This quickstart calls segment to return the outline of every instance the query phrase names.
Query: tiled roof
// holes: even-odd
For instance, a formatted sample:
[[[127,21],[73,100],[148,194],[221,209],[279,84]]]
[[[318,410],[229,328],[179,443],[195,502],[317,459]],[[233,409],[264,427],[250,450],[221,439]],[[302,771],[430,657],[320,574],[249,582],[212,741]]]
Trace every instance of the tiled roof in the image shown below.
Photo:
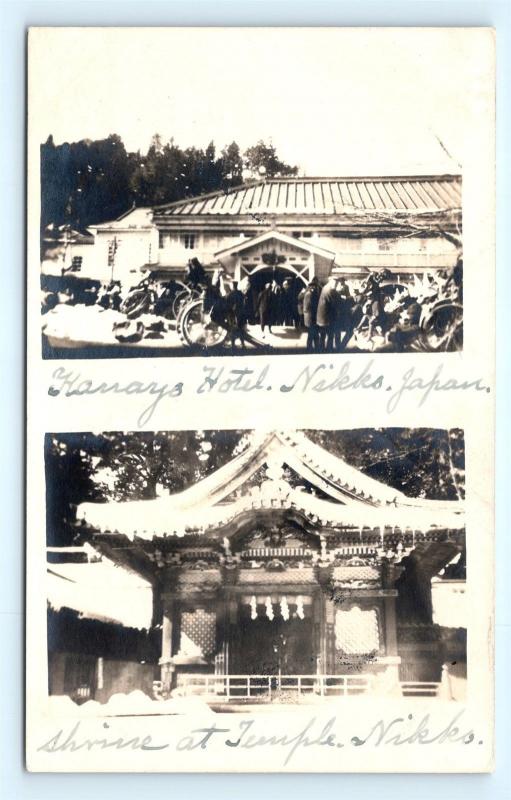
[[[339,215],[362,211],[391,212],[436,212],[461,208],[461,178],[457,176],[436,176],[329,178],[280,178],[268,179],[222,191],[187,199],[156,207],[154,213],[156,218],[208,215],[231,216],[261,214]]]

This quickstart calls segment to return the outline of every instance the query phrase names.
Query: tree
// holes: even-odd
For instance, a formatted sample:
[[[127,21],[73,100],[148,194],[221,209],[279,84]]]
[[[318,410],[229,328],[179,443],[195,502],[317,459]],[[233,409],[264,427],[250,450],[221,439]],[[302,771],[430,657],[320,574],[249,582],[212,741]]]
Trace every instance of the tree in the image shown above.
[[[101,492],[93,480],[94,464],[94,455],[101,443],[92,434],[46,434],[44,444],[46,480],[46,525],[48,546],[63,546],[71,544],[74,539],[74,527],[76,506],[85,500],[93,501],[102,499]]]
[[[114,133],[102,140],[83,140],[56,146],[51,135],[41,147],[41,228],[43,232],[50,223],[57,227],[65,225],[84,231],[89,225],[115,219],[132,207],[158,205],[243,184],[244,168],[248,168],[253,177],[296,174],[297,169],[279,160],[274,147],[261,141],[246,151],[244,159],[237,143],[233,141],[223,149],[217,158],[215,143],[211,140],[204,150],[196,147],[181,148],[171,139],[165,143],[160,133],[155,133],[146,153],[128,153],[120,137]]]
[[[296,175],[298,171],[298,167],[287,164],[278,158],[275,147],[271,144],[266,144],[260,139],[256,145],[247,149],[244,155],[247,168],[251,171],[254,177],[271,177],[291,175]]]
[[[57,226],[68,224],[75,228],[84,229],[89,225],[117,217],[132,204],[133,198],[130,193],[129,176],[131,162],[119,135],[113,134],[101,141],[82,140],[71,144],[65,143],[56,147],[51,136],[41,148],[41,225],[43,230],[50,222]]]
[[[240,185],[243,181],[243,174],[244,164],[240,149],[237,143],[233,141],[228,146],[224,147],[221,153],[221,172],[224,183],[228,186],[233,186]]]
[[[176,432],[142,432],[130,433],[116,432],[97,435],[89,433],[67,434],[47,434],[45,441],[46,489],[47,507],[47,544],[57,546],[70,545],[75,539],[76,506],[83,502],[95,501],[151,499],[164,492],[175,493],[183,490],[212,472],[231,459],[243,433],[238,431],[182,431]]]
[[[368,475],[396,488],[413,497],[426,497],[432,499],[460,499],[464,497],[464,475],[465,463],[463,430],[426,429],[377,428],[335,432],[310,430],[306,432],[307,436],[330,452],[342,458]]]
[[[96,466],[96,478],[107,470],[108,484],[103,483],[102,490],[105,497],[118,500],[155,498],[160,491],[179,492],[201,479],[232,458],[233,449],[241,437],[241,433],[236,431],[182,431],[176,432],[119,433],[103,434],[104,445],[101,457]]]

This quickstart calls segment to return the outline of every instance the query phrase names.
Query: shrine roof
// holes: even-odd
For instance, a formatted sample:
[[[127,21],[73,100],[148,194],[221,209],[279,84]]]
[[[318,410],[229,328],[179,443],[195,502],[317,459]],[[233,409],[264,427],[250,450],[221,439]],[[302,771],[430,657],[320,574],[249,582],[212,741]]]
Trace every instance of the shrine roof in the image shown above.
[[[435,526],[459,528],[464,526],[463,503],[456,501],[439,501],[408,497],[402,492],[366,475],[340,458],[329,453],[301,433],[295,431],[248,435],[242,450],[232,460],[210,475],[182,492],[146,500],[80,504],[76,519],[99,531],[123,533],[130,538],[136,537],[149,540],[156,536],[177,535],[220,528],[251,510],[266,509],[293,509],[302,513],[314,524],[363,527],[394,526],[426,530]],[[292,469],[309,484],[322,492],[320,497],[302,488],[292,486],[283,476],[284,465]],[[265,463],[267,467],[267,480],[245,492],[240,490]]]
[[[156,218],[203,216],[231,216],[260,214],[305,215],[339,215],[362,211],[383,212],[440,212],[461,209],[461,175],[435,175],[431,176],[367,177],[315,177],[269,178],[155,207],[154,212]]]

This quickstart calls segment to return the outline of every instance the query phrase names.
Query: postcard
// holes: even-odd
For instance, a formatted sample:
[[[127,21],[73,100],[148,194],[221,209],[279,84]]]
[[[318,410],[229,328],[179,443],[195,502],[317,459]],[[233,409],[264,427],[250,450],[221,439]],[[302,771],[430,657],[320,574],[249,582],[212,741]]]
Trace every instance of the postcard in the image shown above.
[[[495,32],[482,28],[32,28],[28,47],[27,672],[26,681],[27,767],[42,772],[486,772],[493,768],[494,117]]]

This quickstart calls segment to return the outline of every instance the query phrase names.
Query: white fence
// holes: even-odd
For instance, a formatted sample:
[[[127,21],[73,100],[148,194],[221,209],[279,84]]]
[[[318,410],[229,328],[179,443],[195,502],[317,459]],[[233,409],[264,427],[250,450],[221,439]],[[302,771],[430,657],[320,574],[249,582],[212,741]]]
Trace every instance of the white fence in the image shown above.
[[[251,700],[255,702],[269,702],[288,699],[293,700],[310,697],[352,696],[371,693],[373,685],[373,676],[368,675],[201,675],[194,674],[179,676],[178,688],[185,696],[196,695],[213,700],[231,702]],[[402,696],[436,697],[440,684],[431,682],[401,682]]]
[[[436,697],[438,694],[440,683],[436,682],[418,682],[409,681],[405,682],[401,682],[401,687],[403,696],[428,697]]]

